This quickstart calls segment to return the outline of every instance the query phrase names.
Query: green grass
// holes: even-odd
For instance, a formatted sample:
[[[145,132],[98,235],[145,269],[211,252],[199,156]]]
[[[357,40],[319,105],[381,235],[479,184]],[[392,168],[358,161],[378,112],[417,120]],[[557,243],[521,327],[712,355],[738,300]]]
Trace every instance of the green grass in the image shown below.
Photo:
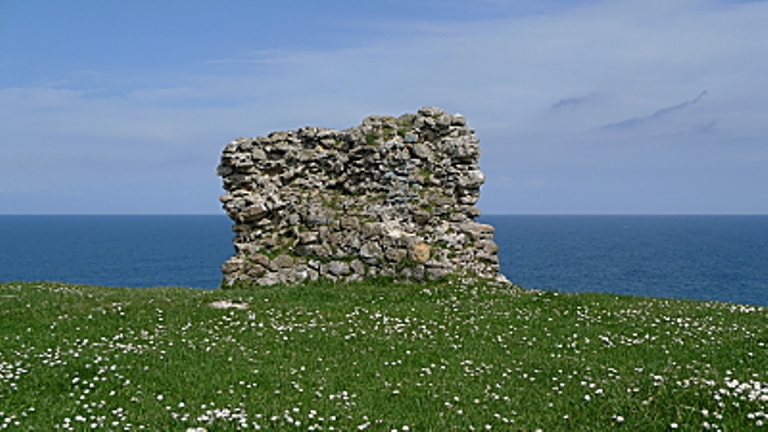
[[[768,309],[741,305],[667,300],[591,294],[572,295],[465,284],[457,280],[440,284],[400,285],[384,282],[350,285],[317,284],[254,290],[114,289],[47,283],[0,283],[0,430],[184,430],[201,427],[209,431],[261,428],[267,430],[553,430],[750,430],[768,422]],[[208,305],[221,299],[247,308],[214,309]]]

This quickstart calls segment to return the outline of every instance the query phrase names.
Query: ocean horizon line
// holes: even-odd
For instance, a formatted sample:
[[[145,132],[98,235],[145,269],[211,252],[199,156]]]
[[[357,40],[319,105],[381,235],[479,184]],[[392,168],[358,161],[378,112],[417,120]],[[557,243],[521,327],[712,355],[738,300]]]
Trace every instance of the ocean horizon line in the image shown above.
[[[528,216],[547,217],[572,216],[576,217],[587,216],[606,217],[604,216],[649,217],[653,217],[657,216],[662,217],[685,217],[689,216],[694,217],[701,216],[708,217],[731,216],[768,216],[768,213],[485,213],[481,212],[480,218],[488,216]],[[110,216],[120,217],[123,216],[218,216],[227,217],[226,213],[220,213],[0,213],[0,217],[11,216]]]

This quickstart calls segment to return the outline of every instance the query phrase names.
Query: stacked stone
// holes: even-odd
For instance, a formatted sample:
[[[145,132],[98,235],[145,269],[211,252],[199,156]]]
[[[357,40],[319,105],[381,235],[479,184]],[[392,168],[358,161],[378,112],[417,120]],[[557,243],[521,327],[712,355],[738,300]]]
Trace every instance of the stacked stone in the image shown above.
[[[484,177],[478,166],[479,141],[463,116],[446,114],[441,108],[425,107],[416,113],[393,117],[371,116],[363,120],[362,125],[344,130],[310,127],[284,132],[274,132],[265,137],[239,138],[225,146],[218,169],[226,194],[220,198],[227,215],[233,220],[235,255],[222,266],[225,286],[287,284],[322,278],[338,281],[353,281],[376,276],[393,276],[399,279],[419,281],[440,279],[454,272],[503,283],[509,283],[500,273],[493,227],[474,221],[479,214],[476,204]]]

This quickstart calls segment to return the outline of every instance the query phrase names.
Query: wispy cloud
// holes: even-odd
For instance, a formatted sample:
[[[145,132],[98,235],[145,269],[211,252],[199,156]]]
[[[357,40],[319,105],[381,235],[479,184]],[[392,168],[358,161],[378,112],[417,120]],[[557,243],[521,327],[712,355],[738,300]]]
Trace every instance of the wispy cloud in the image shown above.
[[[650,115],[643,117],[636,117],[602,126],[603,129],[629,129],[637,127],[647,122],[648,121],[658,119],[669,115],[675,112],[686,108],[697,103],[708,93],[704,89],[699,95],[692,99],[681,103],[659,109],[654,112]]]
[[[561,99],[550,107],[551,110],[574,109],[581,105],[590,101],[594,99],[598,94],[597,92],[594,92],[584,96],[565,98],[567,99]]]

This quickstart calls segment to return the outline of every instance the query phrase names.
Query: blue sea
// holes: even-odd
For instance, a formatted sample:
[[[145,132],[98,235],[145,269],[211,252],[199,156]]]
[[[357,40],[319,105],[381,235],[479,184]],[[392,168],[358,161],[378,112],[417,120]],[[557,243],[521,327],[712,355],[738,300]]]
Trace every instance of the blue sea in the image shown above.
[[[511,281],[528,288],[551,289],[563,292],[597,292],[686,299],[713,300],[768,306],[768,216],[510,216],[492,215],[480,217],[481,221],[495,226],[502,271]],[[230,222],[224,215],[206,216],[0,216],[0,281],[51,281],[124,287],[182,286],[211,289],[220,284],[220,266],[232,253]]]
[[[503,273],[512,281],[527,288],[551,289],[566,292],[596,292],[684,299],[711,300],[768,306],[768,216],[485,216],[482,221],[496,226],[496,241],[501,246],[500,259]]]

